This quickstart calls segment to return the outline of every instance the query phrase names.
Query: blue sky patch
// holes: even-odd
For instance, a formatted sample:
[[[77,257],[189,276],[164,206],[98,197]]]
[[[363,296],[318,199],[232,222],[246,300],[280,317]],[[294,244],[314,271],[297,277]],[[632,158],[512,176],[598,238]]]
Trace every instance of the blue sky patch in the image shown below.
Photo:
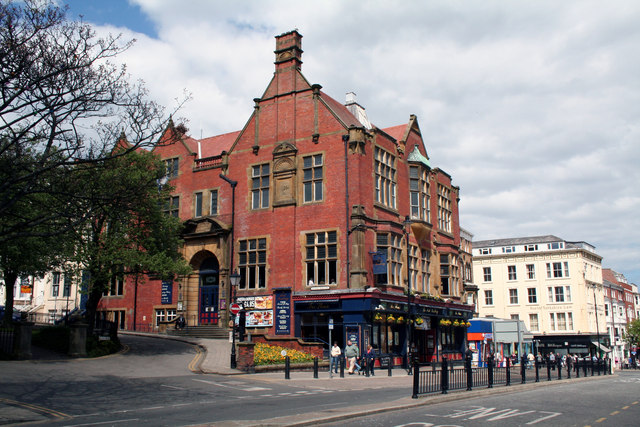
[[[133,31],[145,34],[153,38],[157,38],[157,32],[154,23],[142,11],[139,6],[130,4],[127,0],[66,0],[64,3],[69,5],[68,17],[73,20],[82,15],[85,22],[100,25],[108,24],[120,27],[126,27]]]

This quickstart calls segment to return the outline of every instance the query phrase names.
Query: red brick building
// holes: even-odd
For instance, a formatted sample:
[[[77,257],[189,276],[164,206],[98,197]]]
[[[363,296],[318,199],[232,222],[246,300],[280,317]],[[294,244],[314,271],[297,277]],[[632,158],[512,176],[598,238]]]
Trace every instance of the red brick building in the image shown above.
[[[184,255],[194,269],[193,274],[164,284],[151,280],[141,285],[127,282],[123,295],[103,298],[104,311],[121,311],[121,326],[131,329],[133,325],[154,327],[159,322],[183,313],[189,326],[212,324],[228,327],[228,307],[234,298],[245,307],[247,332],[299,337],[329,343],[329,334],[343,346],[349,337],[364,347],[370,342],[382,353],[403,357],[410,342],[414,342],[423,360],[461,352],[464,342],[466,320],[471,317],[473,308],[467,305],[460,257],[459,190],[445,171],[431,165],[416,116],[410,116],[408,123],[382,130],[371,124],[351,93],[345,106],[323,92],[320,85],[310,84],[301,72],[301,35],[296,30],[276,37],[275,72],[262,96],[256,98],[253,112],[241,131],[199,140],[189,137],[180,126],[168,125],[166,136],[178,134],[180,142],[158,146],[156,152],[167,162],[168,180],[175,189],[166,212],[186,220]],[[235,271],[242,277],[234,295],[228,278]]]

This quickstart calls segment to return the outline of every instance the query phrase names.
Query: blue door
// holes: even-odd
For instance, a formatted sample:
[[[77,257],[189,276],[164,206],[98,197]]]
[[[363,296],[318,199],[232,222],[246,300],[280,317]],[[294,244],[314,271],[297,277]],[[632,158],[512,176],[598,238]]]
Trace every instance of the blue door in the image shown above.
[[[200,324],[218,324],[218,305],[219,287],[216,285],[205,285],[200,287]]]

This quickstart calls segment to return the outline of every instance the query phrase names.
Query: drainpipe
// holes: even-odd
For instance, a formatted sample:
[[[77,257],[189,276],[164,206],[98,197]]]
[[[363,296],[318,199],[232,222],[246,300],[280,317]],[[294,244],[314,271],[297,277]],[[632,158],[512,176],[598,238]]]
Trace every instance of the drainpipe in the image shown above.
[[[232,189],[232,209],[231,228],[232,226],[231,235],[230,253],[229,268],[229,275],[233,274],[233,268],[234,246],[235,242],[234,238],[235,226],[235,190],[238,182],[230,179],[223,174],[219,174],[219,177],[229,184]],[[229,298],[231,298],[231,284],[229,280]]]
[[[345,176],[345,188],[346,222],[346,234],[347,256],[347,271],[346,286],[348,290],[350,287],[350,235],[349,231],[350,227],[350,213],[349,200],[348,159],[348,148],[349,134],[346,134],[341,137],[344,143]]]

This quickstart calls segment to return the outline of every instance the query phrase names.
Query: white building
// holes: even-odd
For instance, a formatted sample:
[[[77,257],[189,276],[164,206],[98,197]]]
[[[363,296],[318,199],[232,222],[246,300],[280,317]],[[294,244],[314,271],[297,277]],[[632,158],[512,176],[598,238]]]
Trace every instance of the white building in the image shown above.
[[[536,346],[542,353],[553,352],[564,354],[569,353],[601,353],[610,351],[603,343],[607,333],[605,312],[601,261],[602,257],[596,253],[593,246],[585,242],[569,242],[555,236],[543,236],[473,241],[473,266],[475,282],[479,286],[478,311],[480,316],[523,320],[533,334]]]

